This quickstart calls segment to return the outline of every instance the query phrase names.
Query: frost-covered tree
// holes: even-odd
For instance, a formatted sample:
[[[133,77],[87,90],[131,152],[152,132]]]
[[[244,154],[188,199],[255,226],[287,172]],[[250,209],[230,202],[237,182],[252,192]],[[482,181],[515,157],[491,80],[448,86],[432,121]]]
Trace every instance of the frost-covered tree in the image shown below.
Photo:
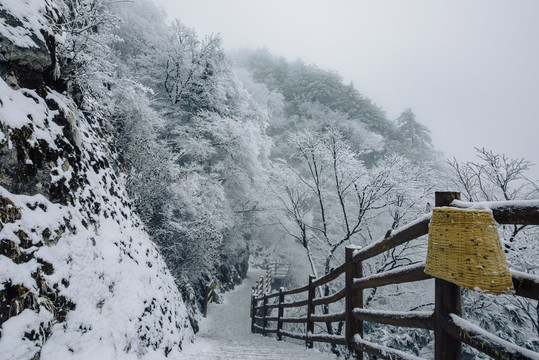
[[[324,131],[317,132],[308,130],[295,133],[290,136],[289,142],[294,151],[292,158],[279,167],[285,178],[294,178],[298,181],[285,181],[279,176],[275,185],[277,194],[281,188],[283,194],[280,198],[286,212],[294,220],[287,225],[294,225],[295,231],[286,226],[286,231],[299,241],[307,251],[309,258],[319,258],[314,263],[323,263],[323,273],[329,273],[334,256],[343,244],[353,242],[360,245],[364,245],[375,240],[372,231],[376,234],[380,219],[386,218],[385,230],[397,227],[403,218],[409,219],[424,210],[426,202],[425,197],[432,191],[432,185],[428,185],[430,178],[422,179],[420,168],[401,156],[393,155],[387,157],[371,168],[367,168],[360,159],[360,154],[352,149],[343,138],[342,134],[334,127],[329,127]],[[317,248],[317,254],[311,253],[310,248]],[[307,245],[317,243],[308,249]],[[313,273],[319,273],[314,268]]]
[[[386,146],[386,150],[392,152],[405,156],[412,161],[418,164],[421,163],[430,167],[435,167],[442,162],[440,155],[433,147],[429,129],[417,120],[415,115],[411,109],[405,109],[397,119],[395,132],[387,138]]]
[[[452,180],[468,201],[486,201],[519,200],[533,199],[539,196],[539,186],[527,177],[527,172],[533,164],[523,158],[517,159],[510,158],[503,154],[496,154],[491,151],[482,148],[477,150],[478,161],[471,161],[460,163],[455,159],[447,161],[453,175]],[[502,227],[504,236],[506,251],[511,258],[515,251],[514,260],[520,263],[520,259],[526,258],[526,251],[519,245],[515,245],[521,232],[528,230],[534,231],[535,227],[519,225],[506,225]],[[526,271],[533,270],[524,264],[518,269]]]
[[[64,79],[68,80],[69,89],[74,98],[87,107],[93,106],[83,101],[100,98],[107,98],[104,94],[109,86],[114,82],[115,76],[111,45],[120,39],[112,32],[119,22],[119,18],[109,7],[109,2],[104,0],[57,0],[57,4],[62,9],[63,19],[56,23],[57,31],[63,35],[63,39],[59,44],[57,53],[58,63],[57,77],[61,74]]]
[[[517,159],[510,158],[503,154],[497,154],[484,148],[476,148],[477,154],[479,161],[471,161],[460,163],[455,159],[449,160],[448,163],[453,174],[452,180],[461,190],[465,195],[468,201],[492,201],[536,198],[539,194],[539,189],[536,183],[527,177],[527,172],[533,166],[531,162],[523,158]]]
[[[255,81],[266,84],[271,91],[277,91],[284,96],[286,116],[302,116],[301,104],[306,103],[318,103],[333,111],[337,111],[347,115],[351,119],[356,119],[366,126],[370,131],[379,135],[387,136],[394,131],[394,124],[388,120],[384,112],[369,99],[360,94],[351,84],[343,84],[340,75],[333,71],[324,70],[299,60],[289,63],[286,59],[273,56],[265,49],[239,52],[234,57],[238,65],[250,70]]]
[[[245,275],[248,255],[246,241],[261,206],[258,196],[259,189],[263,189],[270,143],[265,134],[267,123],[264,113],[258,110],[231,72],[219,36],[209,36],[200,40],[194,30],[186,27],[178,20],[168,24],[163,13],[149,0],[111,2],[100,0],[57,0],[66,15],[58,28],[66,37],[58,54],[60,69],[69,80],[69,91],[76,96],[90,117],[110,130],[107,139],[118,151],[120,164],[132,203],[152,238],[162,251],[170,268],[182,286],[192,283],[199,292],[210,277],[218,277],[226,287]]]
[[[448,160],[449,169],[452,173],[453,184],[457,187],[468,201],[497,201],[530,199],[539,197],[539,186],[527,177],[527,171],[533,166],[530,162],[522,158],[513,158],[481,148],[477,150],[478,161],[459,162],[455,159]],[[537,339],[539,335],[539,307],[530,300],[511,296],[495,297],[466,291],[465,296],[466,301],[463,306],[464,311],[470,310],[468,316],[480,323],[482,327],[500,336],[536,351],[539,349]],[[536,240],[539,233],[538,226],[512,225],[504,225],[499,228],[501,239],[510,267],[517,270],[534,274],[539,274],[539,247]],[[472,310],[478,308],[484,309],[480,315]]]
[[[430,130],[415,119],[415,115],[410,108],[402,112],[401,114],[397,119],[397,131],[399,135],[406,143],[406,144],[412,148],[432,148],[432,141],[429,134]]]
[[[426,198],[432,196],[433,173],[402,156],[390,154],[369,169],[360,159],[361,154],[351,148],[337,128],[331,126],[321,131],[306,130],[290,134],[289,143],[294,152],[288,161],[279,160],[274,170],[273,190],[280,206],[276,205],[275,221],[283,228],[286,236],[303,249],[313,274],[317,276],[329,273],[333,266],[341,264],[343,260],[343,245],[352,243],[363,246],[373,242],[388,229],[395,229],[403,222],[414,219],[425,212]],[[383,255],[364,265],[365,274],[373,274],[421,262],[425,258],[421,255],[426,249],[417,241]],[[383,300],[387,303],[386,290],[379,297],[376,289],[366,293],[365,305],[370,306]],[[327,287],[320,290],[319,296],[327,296],[339,286],[332,283],[335,289]],[[327,323],[327,333],[332,334],[340,332],[340,328]],[[425,299],[415,299],[412,306],[425,306]],[[325,306],[322,311],[327,314],[332,310]],[[395,292],[406,295],[401,290]]]
[[[406,157],[395,153],[390,153],[383,158],[378,164],[379,167],[384,167],[392,170],[392,180],[395,185],[391,192],[386,196],[387,212],[392,222],[389,229],[395,229],[414,220],[421,215],[430,211],[432,196],[435,190],[435,186],[439,183],[440,177],[439,173],[426,164],[422,163],[417,164]]]
[[[222,67],[224,56],[221,44],[221,39],[217,36],[208,36],[200,42],[194,30],[186,27],[179,20],[175,20],[168,29],[167,44],[165,51],[165,57],[161,64],[164,76],[163,87],[171,103],[175,105],[179,104],[187,111],[195,113],[199,110],[210,110],[212,103],[208,97],[214,95],[216,83],[212,79]]]
[[[275,165],[272,178],[273,188],[273,193],[278,202],[274,207],[281,211],[277,214],[277,222],[289,237],[295,240],[305,251],[309,264],[311,273],[318,278],[318,273],[317,262],[313,255],[313,243],[316,238],[311,233],[311,226],[313,219],[312,211],[314,206],[311,200],[311,196],[309,187],[297,177],[295,172],[285,163]]]

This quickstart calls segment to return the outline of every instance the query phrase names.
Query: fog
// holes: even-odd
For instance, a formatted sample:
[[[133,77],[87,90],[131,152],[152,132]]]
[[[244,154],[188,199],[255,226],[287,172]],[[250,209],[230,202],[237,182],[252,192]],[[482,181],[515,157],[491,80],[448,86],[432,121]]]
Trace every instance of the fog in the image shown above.
[[[395,119],[405,108],[412,108],[418,119],[431,130],[435,148],[444,152],[447,157],[455,157],[460,160],[472,160],[475,155],[474,147],[481,147],[513,157],[525,158],[539,165],[537,138],[539,131],[539,7],[539,1],[422,1],[418,0],[366,1],[349,0],[331,1],[274,0],[265,2],[248,0],[154,0],[165,8],[171,18],[178,18],[186,25],[195,28],[199,34],[220,33],[226,49],[267,47],[271,53],[293,60],[299,58],[323,68],[337,71],[346,82],[352,81],[357,89],[386,111],[390,119]],[[539,166],[535,165],[532,177],[539,180]]]

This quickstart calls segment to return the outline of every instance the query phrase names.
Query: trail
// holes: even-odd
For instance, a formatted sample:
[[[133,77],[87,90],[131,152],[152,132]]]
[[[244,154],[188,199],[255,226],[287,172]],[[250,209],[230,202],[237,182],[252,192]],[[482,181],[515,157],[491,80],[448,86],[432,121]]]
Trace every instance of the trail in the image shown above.
[[[224,295],[224,300],[222,304],[211,304],[208,313],[208,317],[200,322],[200,330],[194,343],[187,345],[182,354],[182,359],[304,359],[319,360],[336,359],[335,355],[328,353],[321,353],[315,349],[308,349],[303,346],[282,341],[278,341],[274,338],[250,333],[250,300],[252,284],[264,273],[260,270],[250,270],[246,279],[234,290]]]

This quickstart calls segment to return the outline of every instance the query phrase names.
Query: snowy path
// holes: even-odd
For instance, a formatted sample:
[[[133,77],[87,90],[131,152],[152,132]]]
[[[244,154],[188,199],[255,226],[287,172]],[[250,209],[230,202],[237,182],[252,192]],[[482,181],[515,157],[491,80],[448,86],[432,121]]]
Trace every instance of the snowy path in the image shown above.
[[[225,294],[223,304],[211,304],[208,313],[208,318],[201,320],[201,329],[194,343],[187,345],[182,354],[182,359],[306,359],[319,360],[336,359],[335,355],[328,353],[321,353],[314,349],[307,349],[303,346],[289,343],[250,332],[250,297],[252,285],[264,272],[255,270],[249,271],[247,279],[233,291]]]

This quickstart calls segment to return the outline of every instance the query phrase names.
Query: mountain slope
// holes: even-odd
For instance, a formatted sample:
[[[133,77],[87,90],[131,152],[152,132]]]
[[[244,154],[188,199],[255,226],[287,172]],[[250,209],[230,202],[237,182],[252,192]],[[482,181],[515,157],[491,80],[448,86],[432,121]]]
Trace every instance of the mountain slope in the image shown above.
[[[179,353],[183,343],[193,338],[192,321],[193,317],[155,245],[150,240],[125,195],[123,178],[116,166],[117,156],[111,144],[107,121],[94,113],[81,111],[70,97],[53,89],[49,80],[55,67],[55,42],[62,39],[47,24],[48,18],[58,16],[58,9],[48,0],[2,2],[0,12],[5,20],[0,27],[2,45],[0,63],[0,247],[0,352],[5,359],[161,358]]]

